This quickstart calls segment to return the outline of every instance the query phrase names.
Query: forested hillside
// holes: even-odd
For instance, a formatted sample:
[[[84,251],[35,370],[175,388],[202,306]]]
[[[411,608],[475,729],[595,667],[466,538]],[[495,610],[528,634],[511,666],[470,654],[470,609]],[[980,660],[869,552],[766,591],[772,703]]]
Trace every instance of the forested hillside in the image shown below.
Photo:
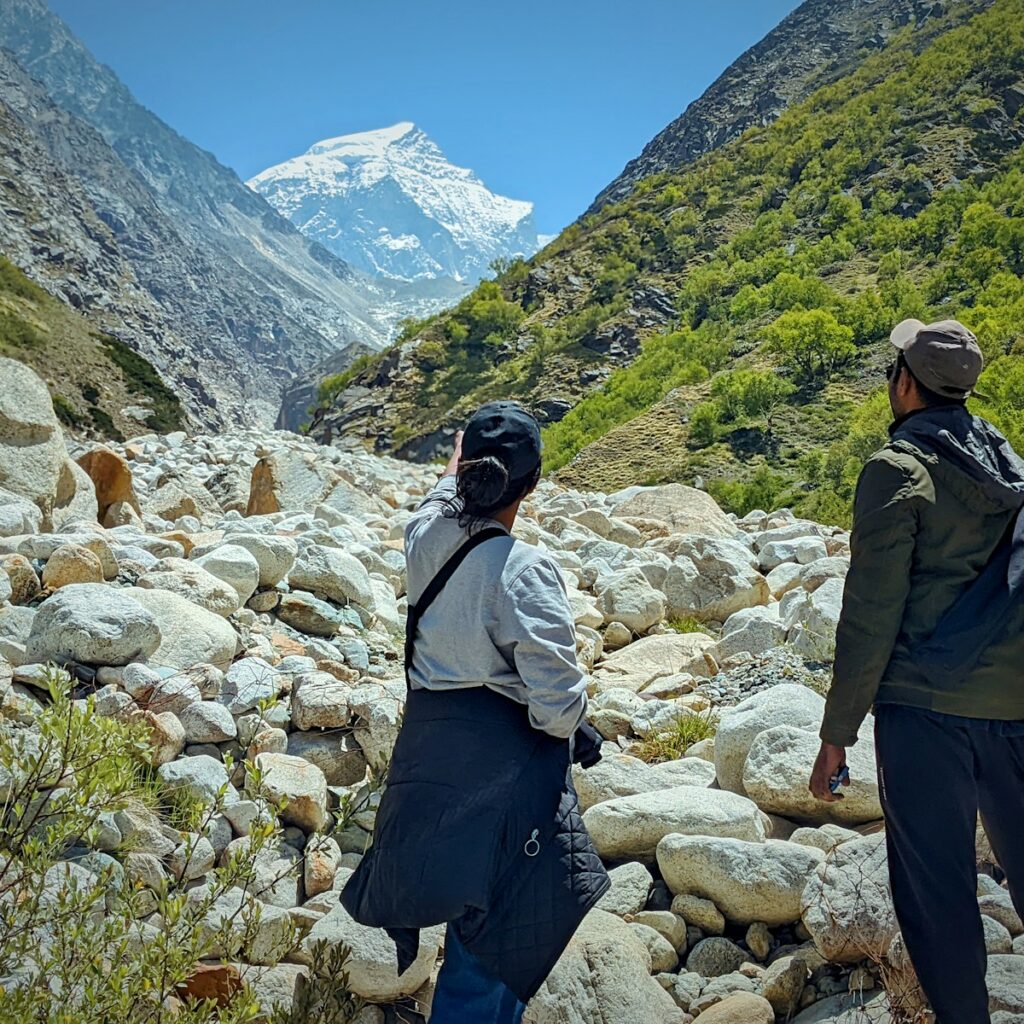
[[[1024,156],[1024,0],[1001,0],[961,25],[963,9],[952,10],[945,32],[932,22],[927,43],[909,26],[842,79],[816,92],[769,127],[755,130],[678,171],[644,178],[630,197],[574,224],[532,261],[508,266],[446,315],[409,328],[399,346],[321,389],[336,411],[320,417],[335,431],[372,424],[386,446],[415,457],[432,455],[455,423],[485,395],[520,396],[551,421],[546,431],[548,466],[574,485],[600,487],[702,476],[715,495],[736,510],[785,502],[826,519],[845,515],[858,464],[879,438],[887,418],[880,390],[891,353],[885,340],[891,325],[905,316],[959,316],[979,334],[990,362],[981,408],[1024,444]]]

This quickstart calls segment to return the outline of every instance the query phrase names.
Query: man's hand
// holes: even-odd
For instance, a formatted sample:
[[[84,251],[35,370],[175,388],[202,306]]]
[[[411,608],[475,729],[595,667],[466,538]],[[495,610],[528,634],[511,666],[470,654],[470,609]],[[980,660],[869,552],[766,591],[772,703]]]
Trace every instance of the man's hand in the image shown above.
[[[454,446],[454,450],[442,476],[455,476],[457,473],[458,465],[461,458],[461,449],[463,434],[463,430],[456,431]]]
[[[809,787],[811,793],[819,800],[826,802],[835,802],[844,798],[841,793],[832,793],[830,789],[830,781],[840,770],[846,762],[846,753],[845,748],[824,742],[822,743],[812,771]],[[850,785],[850,780],[847,776],[842,785]]]

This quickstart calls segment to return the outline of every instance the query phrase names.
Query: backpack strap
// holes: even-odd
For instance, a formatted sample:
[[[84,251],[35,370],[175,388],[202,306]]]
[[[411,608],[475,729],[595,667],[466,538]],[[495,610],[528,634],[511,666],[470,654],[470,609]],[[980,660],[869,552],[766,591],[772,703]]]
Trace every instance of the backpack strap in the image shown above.
[[[490,539],[510,536],[505,531],[497,527],[489,527],[473,535],[456,550],[426,587],[415,605],[410,604],[408,608],[405,642],[405,671],[407,690],[410,686],[410,678],[415,640],[420,620],[463,561],[473,549]]]

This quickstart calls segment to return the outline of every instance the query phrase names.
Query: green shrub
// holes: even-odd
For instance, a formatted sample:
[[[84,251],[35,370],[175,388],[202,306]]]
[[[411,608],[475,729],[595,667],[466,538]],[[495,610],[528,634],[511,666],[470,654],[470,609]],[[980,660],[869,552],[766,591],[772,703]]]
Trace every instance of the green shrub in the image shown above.
[[[650,734],[629,750],[631,754],[650,764],[657,764],[681,758],[689,748],[696,743],[715,735],[719,720],[712,709],[700,713],[684,712],[669,731]]]
[[[782,314],[765,332],[769,351],[779,354],[799,380],[809,382],[829,378],[836,369],[854,357],[858,349],[852,344],[853,330],[840,323],[832,313],[819,309],[807,310],[791,310]]]
[[[712,401],[696,405],[690,413],[689,426],[689,440],[695,447],[706,447],[714,444],[718,437],[720,424],[722,416],[720,406]]]
[[[182,989],[199,962],[222,958],[222,951],[247,948],[259,930],[259,905],[244,894],[256,883],[255,860],[266,844],[281,840],[276,820],[281,807],[263,802],[269,818],[253,827],[248,841],[208,875],[202,888],[166,876],[155,890],[131,884],[114,857],[92,852],[103,817],[130,808],[137,814],[153,814],[161,794],[149,767],[148,731],[144,720],[97,715],[93,698],[72,701],[69,677],[51,670],[46,706],[13,708],[16,692],[7,690],[0,727],[0,978],[0,1020],[53,1024],[123,1021],[139,1024],[252,1024],[262,1016],[249,988],[242,987],[222,1005],[182,999]],[[210,807],[179,805],[179,824],[190,831],[184,837],[185,866],[196,851],[194,840],[222,810],[229,791],[226,784]],[[320,994],[325,1005],[345,1005],[344,973]],[[259,772],[247,765],[252,791],[261,792]],[[161,927],[145,925],[141,919],[156,911]],[[345,958],[336,956],[330,967],[343,972]],[[340,1024],[353,1017],[325,1017]],[[169,1008],[176,997],[182,1001],[172,1014]],[[298,1018],[278,1018],[296,1024]]]
[[[155,432],[168,433],[182,429],[186,422],[185,411],[178,397],[164,382],[152,364],[120,339],[107,335],[96,335],[104,350],[121,371],[129,390],[148,397],[152,404],[152,411],[147,418],[146,425]]]

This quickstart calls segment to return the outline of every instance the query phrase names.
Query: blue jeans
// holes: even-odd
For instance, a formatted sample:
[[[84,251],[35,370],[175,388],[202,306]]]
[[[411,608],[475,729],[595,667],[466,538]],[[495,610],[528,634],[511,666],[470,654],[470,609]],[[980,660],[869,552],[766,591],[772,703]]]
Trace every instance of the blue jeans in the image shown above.
[[[449,925],[446,934],[444,960],[439,974],[433,1001],[430,1024],[520,1024],[526,1006],[498,979],[485,972],[479,964],[461,944]]]

